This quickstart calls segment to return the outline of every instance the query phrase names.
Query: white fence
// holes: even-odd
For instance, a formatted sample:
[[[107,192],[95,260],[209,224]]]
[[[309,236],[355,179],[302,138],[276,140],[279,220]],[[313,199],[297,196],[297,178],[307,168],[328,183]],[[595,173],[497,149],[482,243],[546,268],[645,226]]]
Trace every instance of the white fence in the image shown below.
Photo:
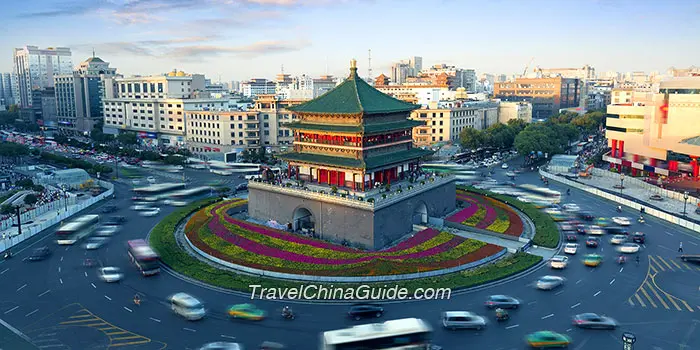
[[[74,197],[64,198],[48,203],[36,208],[26,212],[20,214],[21,220],[23,222],[27,222],[33,219],[50,211],[56,210],[57,211],[64,211],[66,207],[75,205],[77,201],[77,197],[73,196]],[[18,217],[13,213],[11,217],[0,222],[0,231],[6,230],[12,227],[12,225],[16,223]]]
[[[4,239],[0,239],[0,251],[4,251],[14,246],[52,226],[70,217],[105,198],[112,196],[114,192],[113,184],[102,180],[98,180],[99,185],[108,190],[99,195],[88,199],[79,203],[75,203],[75,197],[72,197],[73,203],[68,205],[68,211],[64,210],[65,207],[63,201],[56,201],[57,204],[53,206],[54,209],[49,208],[50,203],[42,207],[46,207],[42,214],[51,210],[60,210],[60,214],[52,217],[42,222],[26,225],[22,225],[22,234],[9,235]]]
[[[653,216],[694,231],[700,233],[700,225],[670,214],[618,196],[581,183],[575,182],[553,174],[551,174],[540,169],[540,175],[553,180],[564,184],[587,192],[603,198],[637,210],[640,210],[643,206],[645,209],[645,214]],[[677,192],[659,189],[661,191],[655,191],[661,195],[665,195],[669,192],[671,192],[668,197],[673,198]],[[629,181],[626,177],[624,181]]]
[[[664,197],[682,201],[684,202],[683,193],[661,188],[657,186],[630,176],[625,176],[624,183],[629,184],[633,184],[647,190]],[[610,178],[620,180],[620,174],[610,171],[594,168],[592,171],[593,176],[597,176]],[[700,199],[692,196],[688,198],[688,203],[694,206],[700,202]]]

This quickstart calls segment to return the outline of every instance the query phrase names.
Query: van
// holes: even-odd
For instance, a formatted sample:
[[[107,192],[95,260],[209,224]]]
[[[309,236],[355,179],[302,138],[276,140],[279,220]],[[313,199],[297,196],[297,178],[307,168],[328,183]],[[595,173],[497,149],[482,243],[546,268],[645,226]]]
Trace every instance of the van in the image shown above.
[[[470,328],[479,330],[485,328],[486,324],[486,320],[482,317],[470,312],[462,311],[449,311],[442,314],[442,323],[445,328],[450,329],[461,329]]]
[[[203,305],[199,300],[188,294],[184,293],[177,293],[169,298],[169,300],[172,311],[188,320],[194,321],[202,319],[205,316],[206,312]]]

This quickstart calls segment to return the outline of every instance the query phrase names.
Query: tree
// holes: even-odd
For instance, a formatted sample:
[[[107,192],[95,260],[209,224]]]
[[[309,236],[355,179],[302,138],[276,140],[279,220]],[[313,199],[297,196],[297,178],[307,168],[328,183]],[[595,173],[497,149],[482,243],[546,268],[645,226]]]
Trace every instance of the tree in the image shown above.
[[[184,165],[186,160],[187,159],[183,156],[177,155],[169,155],[164,158],[164,162],[165,164],[176,165]]]
[[[45,190],[44,186],[40,185],[36,184],[38,185],[34,185],[32,188],[33,191],[41,193],[42,192]]]
[[[254,156],[252,153],[249,149],[245,149],[241,154],[241,158],[242,158],[244,162],[251,163],[255,162],[254,161]]]
[[[486,136],[483,131],[475,129],[471,127],[467,127],[462,130],[460,134],[460,142],[463,148],[468,149],[474,149],[482,146],[486,140]]]
[[[511,119],[509,120],[508,120],[507,124],[513,131],[515,135],[519,134],[520,132],[526,128],[527,124],[524,120],[518,119]]]
[[[0,214],[5,215],[6,215],[10,214],[14,212],[14,208],[12,205],[8,204],[3,204],[5,205],[0,206]]]
[[[508,125],[499,123],[492,126],[487,129],[485,133],[486,135],[486,143],[488,146],[500,149],[507,149],[512,147],[516,134],[513,128],[509,127]]]
[[[19,180],[15,183],[16,185],[21,187],[27,189],[33,188],[34,184],[32,180],[28,178],[27,178]]]
[[[29,194],[24,197],[24,203],[29,206],[32,206],[38,202],[38,199],[36,195],[32,194]]]
[[[124,133],[120,133],[117,137],[117,140],[123,144],[128,145],[135,145],[138,143],[136,134],[132,132],[122,132]]]
[[[555,130],[554,124],[546,123],[542,124],[538,123],[529,125],[520,133],[515,137],[514,144],[515,147],[518,152],[523,155],[528,155],[534,152],[541,152],[551,154],[561,152],[562,140]]]
[[[258,148],[257,153],[257,161],[262,164],[262,163],[266,163],[267,159],[267,155],[265,147],[262,146]]]

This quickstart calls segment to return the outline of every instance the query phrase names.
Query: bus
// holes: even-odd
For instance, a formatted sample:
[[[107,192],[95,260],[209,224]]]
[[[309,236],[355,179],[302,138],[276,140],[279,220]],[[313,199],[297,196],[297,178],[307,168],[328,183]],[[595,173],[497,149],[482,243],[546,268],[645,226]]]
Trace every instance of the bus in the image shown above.
[[[553,204],[557,204],[561,202],[561,192],[555,191],[548,188],[537,187],[537,186],[530,184],[525,184],[516,187],[519,191],[523,193],[518,199],[525,202],[533,203],[537,206],[547,206]]]
[[[170,193],[166,195],[163,195],[163,199],[171,198],[184,198],[207,193],[211,192],[214,188],[210,186],[201,186],[198,187],[182,190]]]
[[[151,276],[160,273],[159,256],[148,244],[145,240],[141,239],[131,240],[127,241],[128,247],[128,254],[131,261],[141,272],[143,276]]]
[[[404,319],[390,320],[383,323],[379,323],[360,325],[349,328],[324,332],[321,338],[321,343],[320,350],[372,349],[381,350],[426,350],[430,349],[430,345],[432,333],[432,329],[428,323],[423,320],[415,318],[408,318]]]
[[[133,189],[134,192],[140,195],[154,196],[160,194],[170,191],[179,190],[185,189],[186,185],[185,183],[160,183],[162,184],[157,184],[149,186],[136,188]]]
[[[99,215],[83,215],[60,226],[56,232],[57,240],[57,244],[62,245],[70,245],[74,244],[81,239],[93,233],[99,224]]]

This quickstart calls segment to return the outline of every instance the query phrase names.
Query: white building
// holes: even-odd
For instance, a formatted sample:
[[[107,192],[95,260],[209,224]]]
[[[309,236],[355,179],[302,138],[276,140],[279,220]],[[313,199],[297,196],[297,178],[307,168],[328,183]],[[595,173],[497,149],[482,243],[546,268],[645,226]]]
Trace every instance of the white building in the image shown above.
[[[500,101],[498,108],[498,121],[505,124],[512,120],[521,120],[529,124],[532,120],[532,104],[529,102],[514,102]]]
[[[374,86],[380,91],[391,96],[398,98],[401,96],[414,95],[417,100],[417,104],[424,106],[428,106],[431,102],[442,101],[450,101],[455,100],[456,91],[451,90],[446,86],[424,85],[411,85],[406,84],[402,85]]]
[[[54,48],[40,49],[35,46],[26,46],[22,48],[15,48],[13,56],[14,72],[16,76],[17,92],[15,99],[22,107],[31,107],[33,103],[33,90],[38,90],[54,87],[54,75],[72,74],[73,68],[70,49],[61,47]]]
[[[272,81],[262,78],[255,78],[241,83],[240,84],[240,88],[242,95],[249,98],[253,98],[259,95],[276,94],[276,83]]]
[[[490,101],[476,102],[453,101],[451,102],[433,102],[426,108],[415,110],[411,113],[410,119],[425,122],[425,125],[413,127],[413,140],[416,145],[421,146],[428,146],[435,143],[446,142],[458,142],[460,133],[466,128],[473,128],[479,130],[483,130],[498,123],[498,103]]]

